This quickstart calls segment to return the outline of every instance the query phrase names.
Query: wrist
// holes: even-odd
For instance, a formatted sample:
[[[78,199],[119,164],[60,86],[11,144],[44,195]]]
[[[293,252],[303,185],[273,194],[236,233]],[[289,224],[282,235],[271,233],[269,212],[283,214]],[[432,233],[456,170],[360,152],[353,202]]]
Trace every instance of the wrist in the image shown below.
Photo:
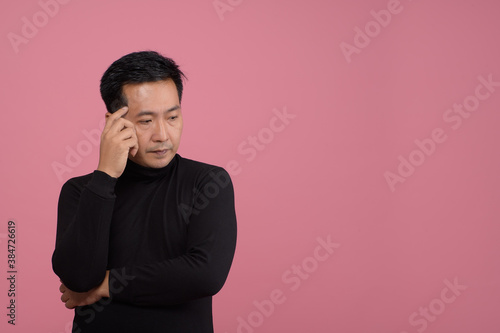
[[[99,165],[96,170],[100,171],[107,174],[109,176],[115,178],[119,178],[120,175],[119,174],[117,175],[116,173],[112,172],[108,169]]]

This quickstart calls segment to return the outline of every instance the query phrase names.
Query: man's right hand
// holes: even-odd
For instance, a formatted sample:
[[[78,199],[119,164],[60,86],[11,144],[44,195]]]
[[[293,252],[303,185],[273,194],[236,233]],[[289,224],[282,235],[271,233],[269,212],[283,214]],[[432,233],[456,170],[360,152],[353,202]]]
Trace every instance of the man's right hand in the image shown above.
[[[128,111],[128,107],[123,107],[112,114],[106,112],[106,123],[101,136],[99,162],[97,170],[104,172],[112,177],[116,178],[120,177],[124,170],[126,165],[129,152],[134,157],[138,150],[138,141],[134,125],[128,120],[122,118]]]

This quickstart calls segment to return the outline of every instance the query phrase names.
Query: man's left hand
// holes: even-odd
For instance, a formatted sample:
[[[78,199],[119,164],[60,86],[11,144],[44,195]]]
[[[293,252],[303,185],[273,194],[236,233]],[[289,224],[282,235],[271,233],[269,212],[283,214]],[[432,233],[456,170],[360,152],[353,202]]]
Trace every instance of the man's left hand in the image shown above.
[[[62,294],[61,297],[61,301],[65,303],[66,308],[72,309],[78,306],[90,305],[98,301],[103,297],[109,297],[109,271],[106,271],[106,275],[104,281],[98,286],[92,289],[87,292],[74,292],[68,288],[62,283],[59,289]]]

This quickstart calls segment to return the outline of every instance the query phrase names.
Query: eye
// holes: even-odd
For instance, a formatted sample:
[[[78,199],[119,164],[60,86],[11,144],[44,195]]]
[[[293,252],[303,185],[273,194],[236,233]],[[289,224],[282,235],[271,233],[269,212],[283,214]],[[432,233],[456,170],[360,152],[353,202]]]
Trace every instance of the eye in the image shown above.
[[[173,116],[168,119],[174,120],[178,118],[178,116]]]
[[[146,124],[151,122],[151,120],[142,120],[138,122],[141,124]]]

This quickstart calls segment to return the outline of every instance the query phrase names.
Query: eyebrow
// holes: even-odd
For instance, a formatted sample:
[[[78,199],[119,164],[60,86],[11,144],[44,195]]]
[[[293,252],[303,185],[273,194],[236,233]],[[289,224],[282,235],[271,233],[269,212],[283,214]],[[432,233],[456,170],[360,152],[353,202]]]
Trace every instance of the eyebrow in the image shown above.
[[[148,110],[141,110],[136,116],[136,118],[143,116],[152,115],[156,114],[156,112]],[[181,108],[180,107],[179,105],[178,105],[176,105],[172,107],[163,112],[163,113],[167,113],[175,111]]]

